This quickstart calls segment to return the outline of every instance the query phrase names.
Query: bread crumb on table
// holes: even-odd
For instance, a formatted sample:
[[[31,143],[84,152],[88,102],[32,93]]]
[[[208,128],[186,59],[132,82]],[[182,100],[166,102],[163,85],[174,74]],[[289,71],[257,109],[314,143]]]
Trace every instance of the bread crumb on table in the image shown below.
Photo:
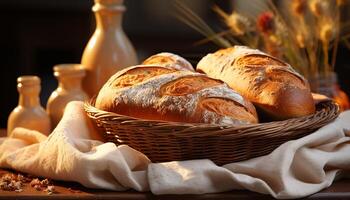
[[[55,189],[56,188],[52,185],[48,186],[47,187],[46,192],[50,195],[56,192]]]
[[[30,175],[26,175],[18,174],[16,175],[12,173],[7,173],[1,176],[0,179],[0,190],[7,191],[13,191],[18,193],[23,192],[23,187],[28,184],[32,187],[37,191],[44,191],[48,194],[50,195],[56,193],[55,187],[50,180],[46,178],[41,180]]]

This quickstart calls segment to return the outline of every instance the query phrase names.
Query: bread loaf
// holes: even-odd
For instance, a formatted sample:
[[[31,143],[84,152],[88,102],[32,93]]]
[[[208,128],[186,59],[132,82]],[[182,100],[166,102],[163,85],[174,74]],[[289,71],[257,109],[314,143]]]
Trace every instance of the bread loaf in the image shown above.
[[[219,79],[227,83],[229,86],[252,102],[257,108],[261,110],[271,118],[279,120],[303,116],[311,114],[315,112],[315,107],[308,83],[305,78],[293,70],[290,65],[278,59],[268,55],[258,50],[251,49],[243,46],[237,46],[220,50],[201,59],[197,66],[197,71],[202,72],[213,78]]]
[[[152,56],[146,59],[142,64],[145,65],[154,65],[161,66],[178,70],[185,70],[194,71],[194,69],[192,65],[185,59],[175,54],[166,52],[162,52],[164,53],[159,53]]]
[[[97,97],[95,105],[98,109],[138,118],[157,120],[181,122],[221,124],[231,125],[257,123],[258,121],[256,112],[254,106],[240,95],[232,90],[222,81],[213,79],[203,74],[186,71],[180,71],[173,69],[159,66],[141,65],[124,69],[111,77],[102,88]]]

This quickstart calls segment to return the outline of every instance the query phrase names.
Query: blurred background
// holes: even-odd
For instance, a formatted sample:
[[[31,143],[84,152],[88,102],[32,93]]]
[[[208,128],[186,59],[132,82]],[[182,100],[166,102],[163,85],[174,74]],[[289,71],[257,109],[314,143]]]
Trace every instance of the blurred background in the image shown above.
[[[93,0],[29,0],[13,0],[9,1],[0,1],[0,17],[2,21],[0,36],[0,53],[1,59],[0,70],[0,127],[5,129],[7,122],[7,116],[18,103],[18,94],[16,88],[16,78],[21,75],[38,75],[42,80],[41,104],[45,107],[48,97],[57,86],[57,82],[53,75],[52,67],[57,64],[64,63],[80,63],[83,50],[95,28],[95,21],[91,8],[93,4]],[[203,56],[210,52],[214,51],[219,48],[213,44],[195,45],[196,42],[204,38],[175,17],[174,0],[124,0],[127,10],[124,15],[123,26],[126,33],[136,49],[140,61],[153,54],[164,51],[176,53],[188,59],[194,64]],[[231,1],[217,0],[191,0],[188,6],[209,24],[214,27],[221,24],[216,13],[212,12],[213,5],[218,5],[226,11],[231,10],[232,5]],[[350,53],[348,49],[340,44],[337,63],[335,70],[338,74],[340,87],[349,95],[350,91],[350,64],[348,60]]]

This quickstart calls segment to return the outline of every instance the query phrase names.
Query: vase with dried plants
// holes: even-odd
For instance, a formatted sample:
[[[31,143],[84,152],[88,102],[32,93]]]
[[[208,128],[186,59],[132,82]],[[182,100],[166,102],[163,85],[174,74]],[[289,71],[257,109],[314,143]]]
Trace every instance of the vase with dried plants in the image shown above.
[[[344,23],[341,16],[344,8],[347,2],[344,0],[281,0],[277,1],[267,0],[252,0],[248,1],[240,0],[235,0],[234,8],[231,12],[226,12],[218,6],[214,6],[213,9],[218,15],[224,23],[220,30],[215,30],[211,27],[184,4],[179,1],[176,3],[179,19],[198,31],[206,37],[202,42],[211,41],[221,47],[228,47],[234,45],[245,45],[254,48],[258,48],[291,64],[294,68],[308,79],[313,92],[322,93],[331,97],[339,104],[342,110],[349,109],[349,101],[345,93],[341,91],[337,83],[337,78],[334,71],[338,46],[339,42],[350,34],[350,23]],[[235,6],[240,4],[250,4],[247,6]]]

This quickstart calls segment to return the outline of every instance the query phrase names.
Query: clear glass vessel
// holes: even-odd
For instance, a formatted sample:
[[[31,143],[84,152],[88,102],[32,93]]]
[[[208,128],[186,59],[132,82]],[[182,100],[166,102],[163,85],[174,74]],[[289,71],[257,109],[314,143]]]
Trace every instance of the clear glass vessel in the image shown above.
[[[345,110],[350,109],[349,99],[345,92],[341,90],[338,84],[337,74],[333,72],[326,75],[321,75],[310,79],[310,85],[313,92],[319,93],[331,98],[339,105],[341,111]]]

